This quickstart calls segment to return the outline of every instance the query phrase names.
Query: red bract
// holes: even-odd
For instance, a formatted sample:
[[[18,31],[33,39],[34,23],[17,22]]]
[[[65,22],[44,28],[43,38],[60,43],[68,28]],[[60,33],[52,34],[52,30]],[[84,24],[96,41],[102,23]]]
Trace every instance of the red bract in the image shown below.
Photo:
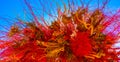
[[[70,45],[72,50],[75,55],[79,57],[88,55],[88,53],[89,55],[92,49],[92,47],[90,43],[91,42],[89,37],[89,33],[85,32],[77,32],[75,37],[70,41]]]

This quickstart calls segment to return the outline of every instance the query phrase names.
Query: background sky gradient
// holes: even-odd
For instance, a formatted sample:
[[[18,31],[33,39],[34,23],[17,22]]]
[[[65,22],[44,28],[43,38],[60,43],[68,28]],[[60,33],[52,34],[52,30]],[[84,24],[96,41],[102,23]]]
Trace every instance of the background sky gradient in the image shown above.
[[[24,12],[24,9],[25,5],[23,1],[24,0],[1,0],[0,3],[0,16],[4,17],[9,16],[9,17],[13,17],[13,18],[17,16],[23,16]],[[108,6],[111,10],[115,10],[119,8],[120,8],[120,0],[110,0],[109,4],[108,2]],[[95,3],[94,0],[93,0],[93,2],[92,4],[96,4],[96,1]],[[33,2],[38,1],[36,0],[32,0],[34,1],[30,0]],[[45,5],[47,5],[46,2],[45,3],[44,1]],[[48,0],[47,0],[45,1],[50,1]],[[98,0],[100,1],[102,0]],[[59,2],[59,1],[58,0],[58,2]],[[49,6],[48,5],[48,7],[49,7]]]

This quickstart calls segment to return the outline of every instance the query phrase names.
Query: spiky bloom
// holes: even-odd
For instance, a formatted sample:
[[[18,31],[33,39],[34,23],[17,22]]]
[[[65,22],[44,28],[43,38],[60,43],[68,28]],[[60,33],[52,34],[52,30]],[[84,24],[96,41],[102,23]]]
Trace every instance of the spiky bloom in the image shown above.
[[[120,22],[117,20],[119,19],[118,17],[120,16],[119,11],[115,14],[111,16],[107,15],[100,9],[96,9],[92,11],[89,11],[89,7],[81,7],[76,10],[72,9],[74,8],[70,6],[70,8],[73,10],[67,9],[65,6],[65,10],[63,13],[59,8],[58,13],[58,15],[57,20],[52,22],[51,25],[47,25],[43,18],[42,20],[44,24],[40,23],[34,13],[29,3],[25,1],[25,2],[28,7],[29,8],[34,20],[33,22],[19,22],[22,24],[18,25],[13,25],[6,35],[6,38],[0,40],[0,49],[4,49],[0,54],[0,60],[4,62],[6,61],[15,62],[61,62],[59,61],[64,62],[115,62],[120,60],[119,55],[119,50],[118,52],[116,51],[120,48],[113,48],[113,46],[117,41],[118,40],[120,31],[119,32],[120,26]],[[112,27],[111,27],[114,23],[118,24]],[[22,27],[20,25],[25,26],[21,28]]]

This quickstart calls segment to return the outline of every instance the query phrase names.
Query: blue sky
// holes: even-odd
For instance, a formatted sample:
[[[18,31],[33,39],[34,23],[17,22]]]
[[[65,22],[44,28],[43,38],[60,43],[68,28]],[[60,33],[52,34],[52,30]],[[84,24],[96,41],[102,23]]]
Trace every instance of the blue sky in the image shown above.
[[[21,16],[24,14],[24,10],[23,12],[24,8],[25,4],[24,4],[23,0],[1,0],[0,3],[0,16],[4,17],[8,16],[12,17]],[[108,5],[110,7],[108,8],[115,9],[120,8],[120,0],[111,0]],[[96,4],[96,2],[93,2],[93,4]],[[47,0],[45,1],[50,1],[48,0]],[[36,0],[32,0],[34,1]],[[45,4],[46,6],[46,3]]]
[[[13,19],[16,17],[24,18],[25,13],[25,9],[26,7],[23,0],[1,0],[0,3],[0,25],[5,25],[9,25],[6,21],[6,19],[1,19],[4,18],[8,18],[12,19],[7,21],[12,22],[13,22],[12,18]],[[116,9],[120,8],[120,3],[119,5],[120,1],[120,0],[110,0],[110,2],[108,4],[108,8],[112,10],[118,10]],[[37,8],[38,7],[40,8],[43,7],[38,4],[38,0],[29,0],[30,3],[31,1],[33,5]],[[47,6],[45,7],[50,9],[51,7],[47,5],[47,2],[55,3],[51,1],[54,1],[52,0],[44,0],[43,4],[45,5],[43,6]],[[94,1],[90,3],[93,5],[97,4],[96,1],[97,0],[92,0]],[[60,4],[59,0],[54,0],[57,2]],[[0,26],[0,30],[1,30],[1,26]],[[98,0],[101,1],[103,0]],[[38,12],[41,13],[43,12]],[[67,0],[63,0],[65,1]],[[53,6],[55,6],[54,4]]]
[[[1,0],[0,3],[0,16],[4,17],[9,16],[11,16],[12,17],[22,13],[22,3],[18,0]]]

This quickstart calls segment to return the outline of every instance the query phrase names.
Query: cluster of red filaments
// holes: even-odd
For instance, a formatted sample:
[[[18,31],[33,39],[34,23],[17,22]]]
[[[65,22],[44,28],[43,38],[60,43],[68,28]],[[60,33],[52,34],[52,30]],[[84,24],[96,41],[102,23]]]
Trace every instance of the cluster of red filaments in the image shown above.
[[[113,30],[108,30],[108,27],[113,23],[116,21],[118,16],[111,16],[109,17],[102,12],[102,10],[98,9],[93,10],[95,11],[89,11],[88,8],[79,8],[79,9],[73,12],[71,11],[69,12],[65,11],[63,12],[59,10],[58,13],[59,16],[58,16],[57,20],[54,21],[50,24],[52,25],[42,24],[36,19],[38,17],[34,17],[35,20],[32,22],[21,22],[21,26],[22,25],[25,27],[20,27],[20,25],[15,25],[11,27],[7,34],[6,39],[1,39],[0,42],[0,49],[4,49],[0,54],[0,61],[23,62],[115,62],[120,60],[119,56],[119,52],[115,51],[120,48],[113,48],[114,43],[115,44],[119,37],[118,36],[118,31],[116,36],[115,31],[120,28],[119,26],[120,24],[119,22],[115,22],[119,25],[117,26],[115,26]]]

